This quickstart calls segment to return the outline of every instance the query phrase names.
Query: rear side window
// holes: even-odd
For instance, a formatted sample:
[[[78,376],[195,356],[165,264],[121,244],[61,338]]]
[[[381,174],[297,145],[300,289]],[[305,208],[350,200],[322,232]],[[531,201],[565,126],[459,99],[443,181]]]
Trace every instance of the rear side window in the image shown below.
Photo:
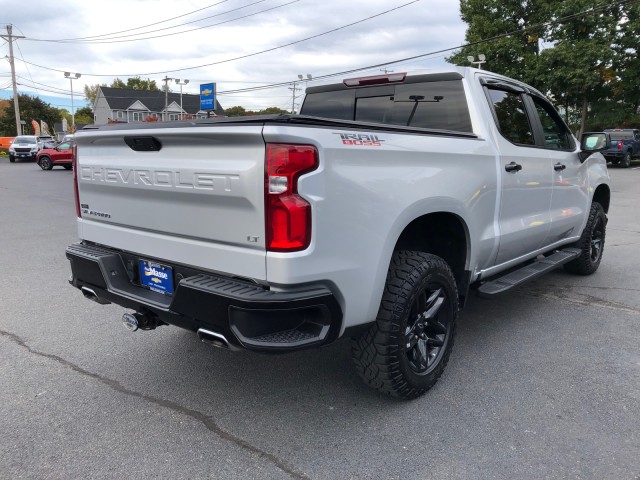
[[[468,132],[472,132],[471,122],[463,86],[460,80],[448,80],[397,85],[384,95],[368,95],[366,88],[349,90],[315,93],[307,95],[301,113],[307,115],[338,119],[431,129],[437,129]]]
[[[512,143],[524,145],[534,145],[535,143],[530,123],[526,113],[525,106],[521,95],[517,93],[493,89],[487,89],[495,111],[496,117],[501,134]]]

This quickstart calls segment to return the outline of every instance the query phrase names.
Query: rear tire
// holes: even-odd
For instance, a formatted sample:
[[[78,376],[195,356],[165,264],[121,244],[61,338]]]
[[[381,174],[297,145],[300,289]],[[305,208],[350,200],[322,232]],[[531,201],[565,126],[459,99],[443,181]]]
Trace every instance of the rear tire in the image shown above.
[[[564,269],[571,273],[582,275],[589,275],[595,272],[598,268],[602,258],[605,242],[607,218],[602,206],[598,203],[593,202],[587,223],[580,239],[575,246],[581,250],[580,256],[564,265]]]
[[[632,156],[630,151],[627,151],[621,161],[620,165],[624,168],[629,168],[631,164]]]
[[[42,156],[38,161],[39,166],[44,170],[50,170],[53,168],[53,164],[51,160],[48,156]]]
[[[367,384],[383,393],[402,399],[413,399],[423,394],[434,385],[443,372],[453,347],[458,309],[458,297],[456,284],[452,272],[444,260],[434,255],[413,251],[395,252],[391,262],[376,322],[366,331],[352,341],[352,356],[358,373]]]

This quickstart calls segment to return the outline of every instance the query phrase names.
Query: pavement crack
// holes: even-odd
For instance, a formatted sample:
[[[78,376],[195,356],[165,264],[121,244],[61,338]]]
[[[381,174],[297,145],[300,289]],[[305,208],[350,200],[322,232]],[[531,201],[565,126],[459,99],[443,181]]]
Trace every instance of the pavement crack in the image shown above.
[[[20,337],[12,333],[0,329],[0,334],[26,350],[32,354],[52,360],[80,374],[96,380],[116,391],[123,394],[138,398],[194,419],[201,423],[210,431],[216,434],[221,438],[255,455],[268,461],[293,478],[301,480],[310,480],[309,476],[304,473],[300,472],[280,458],[257,447],[220,427],[213,418],[201,412],[183,406],[175,402],[151,396],[128,389],[117,381],[89,371],[59,356],[39,351],[32,348]]]

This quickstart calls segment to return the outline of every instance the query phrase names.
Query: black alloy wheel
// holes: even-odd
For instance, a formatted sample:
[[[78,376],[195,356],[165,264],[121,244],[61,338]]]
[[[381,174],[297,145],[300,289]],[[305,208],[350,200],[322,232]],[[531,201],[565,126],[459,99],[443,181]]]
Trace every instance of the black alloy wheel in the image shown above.
[[[437,363],[444,350],[443,348],[450,330],[450,322],[446,315],[440,315],[440,311],[447,300],[444,290],[436,285],[429,285],[419,293],[412,306],[411,312],[405,330],[405,350],[408,363],[412,371],[419,375],[424,375],[430,372]]]
[[[602,259],[605,244],[607,217],[602,206],[598,202],[593,202],[591,207],[587,223],[579,240],[573,247],[580,249],[580,255],[575,259],[563,265],[565,270],[571,273],[582,275],[589,275],[593,273],[597,270]]]
[[[458,306],[457,286],[452,271],[443,259],[435,255],[416,251],[397,251],[392,257],[376,321],[364,332],[352,340],[352,356],[357,371],[365,383],[383,393],[402,399],[413,399],[423,394],[435,384],[443,372],[453,347]]]

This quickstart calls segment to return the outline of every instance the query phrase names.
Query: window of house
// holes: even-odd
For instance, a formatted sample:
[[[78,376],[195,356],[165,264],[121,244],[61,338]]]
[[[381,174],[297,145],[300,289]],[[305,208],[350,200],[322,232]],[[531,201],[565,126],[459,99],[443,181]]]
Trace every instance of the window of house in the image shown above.
[[[180,118],[180,114],[169,114],[169,120],[172,121],[179,120]]]
[[[118,111],[117,110],[116,115],[117,120],[125,120],[127,119],[125,111]]]
[[[493,105],[500,132],[507,139],[513,143],[523,145],[534,145],[535,143],[530,123],[526,111],[523,99],[521,95],[517,93],[494,89],[488,89],[490,99]]]
[[[145,119],[146,113],[144,112],[132,112],[132,121],[137,122],[141,122]]]

